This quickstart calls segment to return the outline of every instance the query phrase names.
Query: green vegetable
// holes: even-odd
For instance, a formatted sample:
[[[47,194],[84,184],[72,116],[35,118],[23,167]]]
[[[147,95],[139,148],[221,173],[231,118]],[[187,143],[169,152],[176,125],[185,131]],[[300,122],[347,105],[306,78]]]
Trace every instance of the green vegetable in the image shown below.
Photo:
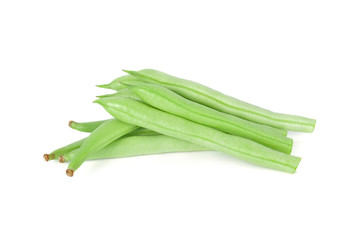
[[[69,121],[69,126],[74,129],[79,131],[86,132],[91,132],[93,131],[103,123],[109,120],[101,120],[101,121],[83,122],[81,122]]]
[[[223,112],[251,121],[265,125],[287,130],[303,132],[313,132],[315,126],[316,120],[298,116],[273,112],[245,102],[221,93],[215,90],[195,82],[175,77],[159,71],[150,69],[146,69],[138,71],[131,71],[123,70],[126,72],[140,80],[151,83],[163,86],[175,92],[188,99]],[[131,83],[134,79],[121,79],[118,81],[125,83]]]
[[[273,150],[250,140],[240,137],[227,134],[214,129],[156,109],[140,102],[129,98],[118,97],[116,98],[105,98],[94,101],[102,106],[114,117],[129,124],[140,126],[157,132],[202,146],[211,149],[223,152],[253,163],[262,166],[280,170],[291,173],[294,173],[301,159],[298,157],[293,156]]]
[[[86,157],[86,161],[87,160],[110,158],[117,158],[144,155],[163,153],[175,152],[196,151],[203,151],[208,150],[207,148],[194,144],[171,137],[163,135],[156,135],[154,136],[137,136],[123,137],[119,139],[114,141],[108,145],[97,152],[93,152]],[[77,153],[78,149],[66,154],[60,158],[59,162],[71,161]]]
[[[53,160],[53,159],[57,159],[61,156],[70,152],[78,148],[82,145],[86,138],[85,138],[83,139],[82,139],[72,143],[60,148],[55,150],[49,154],[44,154],[43,156],[46,161]]]
[[[84,132],[89,132],[89,133],[93,131],[99,126],[106,121],[109,121],[113,119],[109,119],[107,120],[98,121],[86,122],[77,122],[71,121],[69,122],[69,126],[74,129],[77,130]],[[139,128],[125,135],[126,136],[142,136],[155,135],[159,135],[159,133],[157,133],[148,129],[140,128]]]
[[[110,143],[122,136],[138,128],[137,126],[127,124],[120,121],[116,119],[112,119],[105,122],[95,129],[84,142],[79,149],[77,153],[69,164],[66,173],[69,176],[73,176],[74,172],[78,169],[85,160],[88,155],[92,152],[98,151]]]
[[[227,114],[215,110],[205,106],[186,99],[168,89],[157,85],[141,83],[130,86],[130,89],[146,103],[156,108],[200,124],[206,125],[227,133],[243,137],[254,141],[276,150],[289,154],[291,153],[293,141],[289,138],[282,136],[278,129],[255,123]]]

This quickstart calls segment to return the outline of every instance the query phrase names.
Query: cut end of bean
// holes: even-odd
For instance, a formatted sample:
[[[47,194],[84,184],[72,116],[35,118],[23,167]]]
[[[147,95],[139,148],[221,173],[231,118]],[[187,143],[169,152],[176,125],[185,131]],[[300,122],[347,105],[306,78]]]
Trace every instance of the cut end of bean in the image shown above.
[[[316,121],[316,119],[312,119],[312,128],[310,132],[308,133],[312,133],[315,129],[317,119]]]
[[[70,177],[72,177],[74,173],[74,171],[70,169],[67,169],[66,171],[66,175]]]
[[[45,161],[48,161],[54,159],[55,155],[54,157],[54,154],[44,154],[43,157]]]
[[[69,121],[68,125],[69,125],[70,128],[71,126],[74,122],[75,121]]]
[[[61,163],[65,163],[65,160],[63,156],[60,156],[59,159],[60,164]]]
[[[44,154],[43,156],[45,160],[45,161],[49,161],[49,154]]]

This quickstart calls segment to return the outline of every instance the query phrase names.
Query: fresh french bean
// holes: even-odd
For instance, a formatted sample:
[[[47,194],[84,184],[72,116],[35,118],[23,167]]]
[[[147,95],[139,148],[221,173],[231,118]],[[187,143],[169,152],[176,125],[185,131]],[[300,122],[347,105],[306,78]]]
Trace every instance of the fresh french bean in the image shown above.
[[[175,77],[159,71],[150,69],[146,69],[138,71],[133,71],[123,70],[127,73],[143,81],[160,85],[168,88],[188,99],[223,112],[237,116],[247,120],[266,125],[282,129],[285,129],[293,131],[306,132],[313,132],[315,126],[316,120],[299,116],[292,115],[273,112],[226,95],[215,90],[195,82]],[[118,80],[121,82],[130,82],[135,79],[128,79]]]
[[[86,160],[102,159],[109,158],[118,158],[162,153],[179,152],[202,151],[206,151],[208,149],[199,145],[194,144],[175,138],[163,135],[155,135],[153,136],[137,136],[123,137],[119,139],[114,141],[97,152],[93,152],[86,157]],[[60,161],[63,162],[72,161],[72,160],[79,150],[74,150],[68,153],[61,157]]]
[[[118,138],[138,128],[137,126],[127,124],[123,122],[116,119],[112,119],[105,122],[95,129],[84,142],[81,146],[71,162],[70,162],[66,171],[66,174],[71,177],[74,173],[82,164],[90,153],[98,151],[104,147]]]
[[[143,83],[130,86],[130,89],[142,99],[146,103],[156,108],[200,124],[212,127],[221,131],[246,138],[262,144],[275,150],[290,154],[292,149],[293,140],[290,138],[280,135],[277,129],[267,126],[251,122],[213,109],[186,99],[172,91],[166,88],[156,85]]]
[[[82,139],[77,141],[60,148],[55,150],[49,154],[44,154],[43,156],[46,161],[57,159],[61,156],[70,152],[74,150],[79,148],[82,145],[86,138],[84,138]]]
[[[69,127],[70,127],[76,130],[84,132],[91,132],[93,131],[102,124],[106,121],[110,120],[109,118],[108,120],[104,120],[88,122],[81,122],[69,121]]]
[[[294,173],[301,159],[297,157],[273,150],[255,142],[241,137],[230,135],[214,129],[156,109],[140,102],[129,98],[118,97],[116,98],[108,98],[98,99],[94,102],[98,103],[104,107],[106,111],[116,118],[129,124],[140,126],[157,132],[215,150],[223,152],[261,166],[280,170],[291,173]]]

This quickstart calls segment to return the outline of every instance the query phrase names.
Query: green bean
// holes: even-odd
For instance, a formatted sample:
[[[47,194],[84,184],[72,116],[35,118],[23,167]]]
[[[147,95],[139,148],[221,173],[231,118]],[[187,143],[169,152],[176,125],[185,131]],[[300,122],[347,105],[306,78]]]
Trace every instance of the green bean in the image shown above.
[[[144,155],[164,153],[177,152],[204,151],[208,150],[207,148],[171,137],[163,135],[157,135],[155,136],[137,136],[123,137],[111,143],[102,149],[96,152],[89,154],[86,158],[86,160],[102,159],[109,158],[118,158],[135,156]],[[63,162],[72,161],[78,150],[73,150],[73,151],[61,157],[59,161]]]
[[[111,89],[117,91],[121,90],[127,87],[123,86],[120,82],[122,81],[129,80],[135,80],[136,78],[130,75],[125,75],[120,77],[119,77],[113,80],[113,81],[108,84],[96,85],[98,87],[102,88]]]
[[[316,120],[298,116],[273,112],[245,102],[221,93],[215,90],[195,82],[175,77],[159,71],[150,69],[145,69],[138,71],[131,71],[123,70],[127,73],[143,81],[160,85],[168,88],[188,99],[223,112],[237,116],[247,120],[277,128],[303,132],[312,132],[315,126]],[[120,80],[120,82],[130,82],[134,79],[126,79],[124,80]]]
[[[70,162],[66,171],[66,174],[71,177],[74,173],[81,165],[85,160],[88,155],[92,152],[98,151],[104,147],[118,138],[138,128],[137,126],[127,124],[120,121],[116,119],[112,119],[105,122],[95,129],[84,142],[81,146],[71,162]]]
[[[61,156],[70,152],[78,148],[82,145],[86,138],[82,139],[72,143],[60,148],[55,150],[49,154],[44,154],[43,156],[46,162],[47,161],[57,159]]]
[[[132,98],[136,100],[140,100],[139,97],[126,87],[126,88],[120,90],[115,93],[111,94],[109,94],[97,96],[98,98],[111,97],[116,97],[121,96],[128,97]],[[123,86],[125,87],[124,84]]]
[[[129,98],[118,97],[116,98],[108,98],[98,99],[94,102],[101,105],[114,117],[124,122],[142,127],[173,137],[215,150],[223,152],[234,156],[255,164],[262,166],[276,169],[291,173],[294,173],[301,159],[297,157],[273,150],[269,148],[250,140],[237,136],[230,135],[214,129],[156,109],[140,102]]]
[[[76,130],[84,132],[91,132],[93,131],[103,123],[106,121],[111,120],[109,119],[107,120],[96,121],[88,122],[81,122],[69,121],[69,127],[70,127]]]
[[[80,140],[67,145],[61,148],[54,150],[52,153],[48,154],[44,154],[44,156],[43,156],[46,161],[57,159],[62,156],[67,154],[70,152],[72,152],[80,147],[85,140],[87,138],[84,138]],[[151,130],[142,128],[139,128],[129,133],[124,135],[123,137],[138,136],[155,136],[160,135],[160,134]]]
[[[112,120],[110,119],[107,120],[98,121],[88,122],[80,122],[82,123],[71,121],[69,122],[69,126],[74,129],[77,130],[84,132],[88,132],[89,133],[93,131],[99,126],[106,121]],[[139,128],[123,136],[142,136],[159,135],[159,133],[149,130],[150,129]],[[45,154],[48,155],[50,154]]]
[[[280,135],[277,129],[267,126],[255,123],[227,114],[218,111],[192,101],[186,99],[166,88],[157,85],[141,83],[130,86],[130,89],[146,103],[156,108],[200,124],[206,125],[227,133],[247,138],[271,148],[286,153],[291,153],[292,146],[293,142],[292,139]]]

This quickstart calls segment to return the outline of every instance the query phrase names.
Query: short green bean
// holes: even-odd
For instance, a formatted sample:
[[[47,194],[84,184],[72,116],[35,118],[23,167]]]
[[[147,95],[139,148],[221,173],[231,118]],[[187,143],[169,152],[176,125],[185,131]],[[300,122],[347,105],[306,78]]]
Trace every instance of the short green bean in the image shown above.
[[[316,120],[298,116],[273,112],[245,102],[226,95],[215,90],[195,82],[175,77],[159,71],[150,69],[146,69],[138,71],[131,71],[123,70],[127,73],[145,82],[161,85],[170,89],[188,99],[223,112],[237,116],[247,120],[274,127],[293,131],[306,132],[312,132],[315,126]],[[134,79],[126,79],[118,81],[122,82],[130,82]]]
[[[214,129],[156,109],[140,102],[129,98],[118,97],[116,98],[108,98],[98,99],[94,102],[98,103],[104,107],[106,111],[116,118],[127,123],[150,129],[154,131],[202,146],[211,149],[223,152],[253,163],[262,166],[280,170],[291,173],[294,173],[301,159],[297,157],[273,150],[260,144],[244,138],[227,134]]]

